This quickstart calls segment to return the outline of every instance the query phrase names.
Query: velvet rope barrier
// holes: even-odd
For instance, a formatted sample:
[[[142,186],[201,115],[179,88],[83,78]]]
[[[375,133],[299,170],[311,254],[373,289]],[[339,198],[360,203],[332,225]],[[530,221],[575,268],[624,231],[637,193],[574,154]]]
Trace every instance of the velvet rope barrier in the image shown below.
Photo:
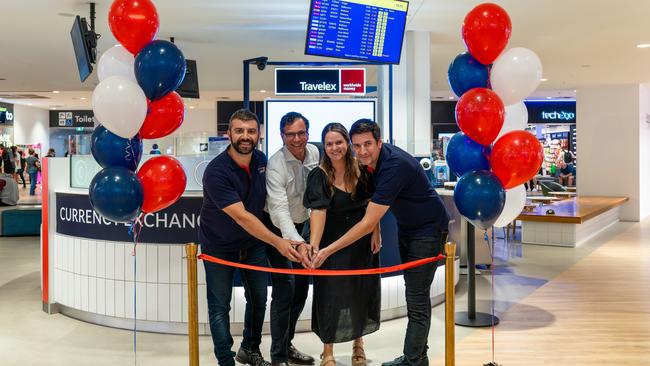
[[[381,274],[395,272],[409,269],[433,262],[445,260],[445,256],[441,254],[435,257],[425,258],[401,264],[388,267],[374,268],[354,270],[331,270],[309,269],[297,269],[275,268],[249,265],[225,260],[204,254],[200,254],[198,259],[236,268],[272,273],[283,274],[303,275],[322,276],[339,276],[362,275],[368,275]]]

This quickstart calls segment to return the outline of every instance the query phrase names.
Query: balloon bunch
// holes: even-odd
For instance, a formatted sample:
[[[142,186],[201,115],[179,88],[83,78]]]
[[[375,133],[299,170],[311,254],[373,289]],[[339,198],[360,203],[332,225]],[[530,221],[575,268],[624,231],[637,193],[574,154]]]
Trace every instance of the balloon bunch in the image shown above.
[[[98,64],[98,77],[100,82],[92,93],[92,105],[95,117],[101,124],[93,133],[91,149],[94,158],[103,168],[93,179],[89,187],[90,202],[94,209],[106,218],[116,222],[128,222],[134,220],[141,212],[150,213],[164,209],[178,200],[186,187],[186,177],[180,162],[173,157],[163,156],[150,159],[137,170],[142,154],[142,139],[161,138],[175,131],[183,123],[185,110],[182,98],[174,91],[182,82],[185,75],[185,59],[181,51],[171,42],[154,39],[159,27],[159,18],[154,4],[149,0],[115,0],[111,6],[108,18],[111,31],[120,44],[113,46],[102,55]]]
[[[525,203],[526,193],[523,184],[535,176],[542,163],[543,157],[542,147],[536,137],[524,130],[528,119],[528,112],[522,100],[536,89],[542,77],[542,65],[536,54],[529,49],[517,47],[504,51],[511,33],[511,22],[506,10],[488,2],[475,7],[466,15],[462,29],[462,35],[469,52],[460,53],[451,63],[448,72],[448,79],[451,89],[459,98],[456,108],[456,121],[461,131],[452,137],[447,148],[446,158],[451,171],[459,177],[454,193],[454,201],[460,213],[478,228],[485,229],[491,226],[503,227],[513,220],[521,213]]]

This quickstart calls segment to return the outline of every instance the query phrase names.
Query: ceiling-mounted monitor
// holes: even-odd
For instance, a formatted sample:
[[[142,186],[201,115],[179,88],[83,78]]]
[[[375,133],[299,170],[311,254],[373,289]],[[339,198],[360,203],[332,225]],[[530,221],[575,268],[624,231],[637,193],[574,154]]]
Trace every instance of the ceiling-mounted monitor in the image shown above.
[[[81,82],[84,82],[92,72],[93,70],[92,64],[96,62],[96,36],[94,32],[89,29],[85,18],[76,15],[76,17],[70,32],[75,55]]]
[[[399,64],[407,17],[408,1],[395,0],[311,0],[308,26],[305,45],[305,54],[309,55],[340,58],[384,64]]]

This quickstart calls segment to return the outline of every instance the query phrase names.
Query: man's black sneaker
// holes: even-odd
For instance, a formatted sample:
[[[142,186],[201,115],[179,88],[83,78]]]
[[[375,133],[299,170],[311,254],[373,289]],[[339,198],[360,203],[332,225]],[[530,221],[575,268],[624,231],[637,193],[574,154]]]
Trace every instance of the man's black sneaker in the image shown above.
[[[272,366],[269,362],[265,361],[259,349],[253,350],[246,349],[242,347],[240,347],[235,358],[237,362],[248,365],[253,366]]]

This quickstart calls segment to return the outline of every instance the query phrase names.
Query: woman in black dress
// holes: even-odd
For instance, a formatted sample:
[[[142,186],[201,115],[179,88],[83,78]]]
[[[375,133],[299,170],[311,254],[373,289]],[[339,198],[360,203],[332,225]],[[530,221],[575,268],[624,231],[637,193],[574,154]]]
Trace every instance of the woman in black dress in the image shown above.
[[[307,187],[304,198],[304,206],[311,209],[310,222],[311,231],[310,242],[315,251],[332,251],[320,268],[325,269],[360,269],[377,267],[379,263],[378,253],[381,246],[379,226],[370,234],[341,250],[335,251],[327,247],[363,218],[369,200],[374,190],[370,175],[361,168],[352,154],[349,135],[344,126],[338,123],[329,123],[323,131],[322,137],[325,153],[320,167],[312,170],[307,178]],[[352,366],[366,366],[366,360],[362,336],[377,331],[380,323],[380,275],[364,275],[362,276],[315,276],[313,284],[312,329],[319,337],[324,344],[321,366],[335,366],[332,344],[353,341]]]

